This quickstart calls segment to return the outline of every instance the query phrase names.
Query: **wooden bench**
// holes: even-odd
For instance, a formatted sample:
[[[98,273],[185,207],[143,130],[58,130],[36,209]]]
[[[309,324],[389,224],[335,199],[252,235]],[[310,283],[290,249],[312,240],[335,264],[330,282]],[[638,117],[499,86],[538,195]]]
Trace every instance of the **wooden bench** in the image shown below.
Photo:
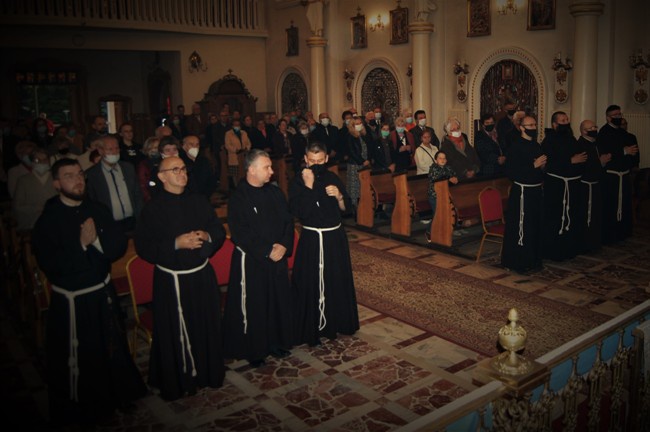
[[[436,182],[434,186],[437,196],[436,214],[431,227],[431,242],[448,247],[452,245],[454,227],[461,223],[470,226],[480,222],[480,210],[478,202],[478,195],[485,187],[490,186],[498,190],[504,202],[504,209],[507,202],[511,181],[505,177],[499,177],[485,178],[479,177],[453,185],[446,181]]]
[[[373,170],[369,167],[363,167],[358,173],[360,184],[360,195],[357,210],[357,224],[366,227],[372,228],[374,224],[374,215],[377,208],[380,204],[391,204],[395,202],[395,187],[393,181],[393,175],[391,171],[387,169],[381,170]]]
[[[274,172],[273,176],[279,187],[282,191],[286,197],[288,197],[289,171],[289,168],[292,162],[288,162],[285,156],[273,156],[272,159],[272,168]]]
[[[395,190],[395,205],[391,219],[391,233],[403,236],[411,236],[412,217],[416,214],[421,212],[432,211],[428,199],[428,191],[429,183],[428,174],[413,175],[414,171],[404,171],[393,174],[392,178]]]

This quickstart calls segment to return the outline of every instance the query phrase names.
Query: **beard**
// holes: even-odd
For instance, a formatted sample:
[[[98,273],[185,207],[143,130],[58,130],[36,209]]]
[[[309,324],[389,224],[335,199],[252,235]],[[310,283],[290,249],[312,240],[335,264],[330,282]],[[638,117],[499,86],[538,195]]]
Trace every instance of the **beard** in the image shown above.
[[[69,199],[80,202],[84,200],[86,197],[86,193],[85,188],[80,194],[72,192],[69,192],[63,189],[60,190],[61,195],[62,195]]]

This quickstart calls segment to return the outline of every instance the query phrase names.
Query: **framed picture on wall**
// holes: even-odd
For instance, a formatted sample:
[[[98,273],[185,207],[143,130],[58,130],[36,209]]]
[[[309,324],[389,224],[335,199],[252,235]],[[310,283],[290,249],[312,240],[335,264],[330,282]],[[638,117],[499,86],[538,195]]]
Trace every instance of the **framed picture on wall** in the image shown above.
[[[287,39],[287,49],[286,56],[299,56],[299,41],[298,28],[294,26],[292,21],[290,27],[286,29]]]
[[[556,0],[528,0],[528,23],[527,30],[540,30],[553,29],[555,28],[556,6]]]
[[[467,0],[467,12],[468,16],[467,25],[467,36],[469,37],[486,36],[491,34],[490,0]]]
[[[365,15],[362,15],[359,10],[356,16],[351,18],[352,40],[351,48],[354,49],[367,48],[367,32]]]
[[[409,38],[408,29],[408,8],[402,8],[398,3],[398,7],[395,9],[390,11],[391,31],[391,35],[390,44],[401,44],[408,43]]]

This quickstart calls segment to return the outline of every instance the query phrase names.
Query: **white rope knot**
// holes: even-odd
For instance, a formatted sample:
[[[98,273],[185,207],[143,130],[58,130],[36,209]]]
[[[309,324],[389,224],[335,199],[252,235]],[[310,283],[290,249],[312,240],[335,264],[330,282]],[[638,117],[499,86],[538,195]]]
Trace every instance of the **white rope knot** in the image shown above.
[[[325,288],[324,271],[325,267],[324,258],[324,253],[323,232],[333,231],[340,228],[341,224],[336,225],[338,226],[326,228],[319,228],[303,226],[303,229],[317,232],[319,239],[319,329],[320,332],[326,327],[325,306]]]
[[[547,173],[547,175],[563,180],[564,184],[563,199],[563,207],[561,219],[561,223],[560,228],[558,234],[561,235],[566,231],[569,231],[571,221],[569,212],[570,208],[570,194],[569,181],[578,180],[582,177],[578,176],[574,177],[565,177],[561,176],[551,173]],[[565,219],[567,223],[565,227]]]
[[[209,261],[206,259],[204,263],[192,269],[184,270],[175,270],[169,269],[157,264],[156,267],[163,271],[172,275],[173,276],[179,319],[180,334],[179,338],[181,346],[181,353],[183,361],[183,373],[187,373],[186,354],[189,355],[192,369],[191,371],[192,377],[197,375],[195,363],[191,349],[191,345],[189,341],[189,336],[184,318],[184,315],[180,298],[180,288],[179,275],[183,275],[195,273],[203,269],[207,265]]]
[[[618,184],[618,199],[617,216],[617,220],[619,223],[622,219],[622,202],[623,176],[629,173],[629,170],[624,171],[622,172],[610,170],[605,171],[610,174],[618,175],[619,179]]]
[[[592,212],[592,202],[593,186],[594,184],[598,184],[598,182],[590,182],[585,180],[581,180],[581,182],[588,185],[588,197],[587,218],[587,226],[590,227],[591,218]]]
[[[519,185],[521,190],[520,193],[520,200],[519,223],[519,233],[518,246],[524,246],[524,189],[527,187],[541,187],[543,183],[533,184],[525,184],[517,182],[513,182],[518,185]]]
[[[247,297],[246,286],[246,280],[245,263],[246,253],[238,245],[236,250],[239,250],[242,255],[241,262],[241,278],[240,282],[241,290],[241,310],[243,318],[244,334],[247,334],[247,323],[248,325],[247,316],[246,301]]]

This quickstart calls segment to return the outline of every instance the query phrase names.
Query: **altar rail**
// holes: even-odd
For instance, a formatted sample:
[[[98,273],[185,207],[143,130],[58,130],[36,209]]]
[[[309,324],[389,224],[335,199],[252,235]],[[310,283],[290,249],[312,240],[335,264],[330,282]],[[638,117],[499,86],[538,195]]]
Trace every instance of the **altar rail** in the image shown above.
[[[494,380],[445,406],[422,417],[399,429],[399,431],[548,431],[555,430],[574,431],[578,430],[643,431],[650,430],[650,376],[644,375],[643,365],[650,357],[650,353],[643,351],[643,338],[635,329],[643,322],[650,319],[650,299],[615,318],[568,342],[536,360],[546,372],[522,389],[514,389],[505,382]]]
[[[245,36],[266,36],[265,0],[5,0],[0,3],[0,23],[15,25],[44,25],[83,26],[89,28],[124,28],[142,30],[152,30],[202,34],[235,34]]]

